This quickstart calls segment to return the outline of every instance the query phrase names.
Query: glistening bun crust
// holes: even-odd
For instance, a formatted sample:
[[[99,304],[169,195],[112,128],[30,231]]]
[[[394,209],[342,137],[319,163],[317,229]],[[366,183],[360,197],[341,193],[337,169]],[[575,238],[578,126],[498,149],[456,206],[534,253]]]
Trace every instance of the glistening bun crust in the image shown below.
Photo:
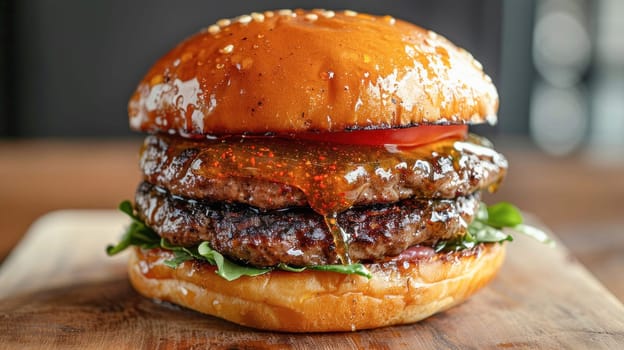
[[[229,282],[216,275],[213,267],[203,263],[188,261],[173,269],[162,264],[163,260],[173,257],[172,253],[157,249],[146,251],[134,247],[129,264],[129,276],[134,288],[145,296],[171,302],[243,325],[261,329],[294,332],[352,331],[392,325],[412,323],[449,308],[463,301],[491,280],[499,269],[504,259],[505,246],[498,244],[486,244],[469,251],[440,254],[430,259],[396,265],[370,265],[373,276],[370,280],[360,276],[324,272],[306,271],[299,273],[276,271],[256,277],[245,277]]]
[[[352,11],[299,10],[256,13],[218,22],[180,44],[156,63],[141,82],[129,103],[130,126],[137,131],[175,133],[190,137],[208,134],[316,131],[339,131],[347,129],[371,129],[403,127],[421,124],[449,124],[494,122],[498,106],[497,92],[490,78],[484,74],[481,65],[468,53],[437,34],[414,25],[388,16],[380,17],[356,13]]]

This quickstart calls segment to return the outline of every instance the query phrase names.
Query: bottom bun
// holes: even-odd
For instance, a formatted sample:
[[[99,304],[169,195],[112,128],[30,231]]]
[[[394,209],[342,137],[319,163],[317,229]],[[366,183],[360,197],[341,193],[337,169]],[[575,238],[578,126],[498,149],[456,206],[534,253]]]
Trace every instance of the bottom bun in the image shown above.
[[[137,291],[147,297],[171,302],[242,325],[267,330],[299,332],[353,331],[415,322],[447,309],[463,301],[493,278],[504,260],[505,246],[498,244],[486,244],[461,252],[438,254],[430,258],[406,262],[366,265],[374,276],[370,279],[357,275],[347,275],[330,272],[310,271],[298,272],[275,271],[256,277],[245,277],[229,282],[216,275],[214,267],[204,262],[188,261],[173,269],[164,265],[163,261],[174,257],[171,252],[158,249],[146,250],[135,248],[129,261],[129,274],[131,283]]]

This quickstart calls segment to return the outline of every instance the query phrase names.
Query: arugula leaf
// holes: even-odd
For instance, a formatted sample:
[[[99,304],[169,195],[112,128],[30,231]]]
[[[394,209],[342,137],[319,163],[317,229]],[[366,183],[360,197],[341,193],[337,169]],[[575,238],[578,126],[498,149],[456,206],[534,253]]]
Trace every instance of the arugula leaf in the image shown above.
[[[307,268],[320,271],[327,271],[340,273],[347,274],[356,274],[365,277],[369,279],[372,278],[372,275],[368,269],[362,264],[356,263],[357,264],[341,265],[325,265],[311,266]]]
[[[433,248],[436,253],[442,252],[457,251],[465,249],[470,249],[477,245],[480,242],[475,239],[468,229],[464,236],[459,237],[450,240],[438,241]]]
[[[190,257],[191,258],[202,259],[202,256],[198,253],[196,248],[187,248],[185,247],[172,245],[167,242],[163,237],[162,239],[161,237],[159,246],[164,249],[173,251],[179,254],[180,256],[185,255]]]
[[[505,233],[499,229],[476,219],[468,228],[468,232],[472,235],[474,242],[493,242],[512,241],[513,239],[510,235]]]
[[[109,256],[111,256],[119,253],[132,245],[139,246],[146,249],[159,247],[160,241],[160,236],[142,222],[139,218],[134,215],[132,206],[129,201],[125,201],[119,204],[119,210],[125,213],[132,218],[132,221],[121,238],[120,242],[115,245],[111,245],[107,246],[106,251]]]
[[[239,278],[242,276],[257,276],[271,271],[273,269],[267,268],[258,268],[246,266],[242,266],[234,263],[227,259],[221,254],[209,246],[208,242],[202,242],[197,248],[199,255],[212,264],[217,266],[217,274],[226,280],[231,281]]]
[[[513,227],[522,223],[523,219],[520,212],[516,207],[509,203],[505,202],[501,202],[488,207],[487,208],[488,215],[487,224],[490,226],[497,228],[509,227]]]
[[[368,269],[362,264],[356,263],[358,264],[340,265],[323,265],[303,267],[295,267],[284,264],[279,264],[277,268],[281,270],[293,272],[301,272],[307,269],[313,270],[334,272],[338,273],[349,274],[356,274],[371,279],[372,275]]]
[[[184,252],[176,251],[175,253],[174,251],[175,258],[163,261],[163,264],[171,268],[176,269],[178,266],[186,261],[193,260],[194,258]]]
[[[434,248],[434,252],[447,252],[473,248],[475,246],[480,243],[492,243],[496,242],[501,243],[505,241],[513,241],[513,236],[502,230],[504,229],[524,234],[546,244],[554,245],[554,241],[548,237],[546,233],[534,227],[522,224],[523,219],[519,210],[511,204],[506,202],[502,202],[488,207],[485,203],[481,203],[472,222],[468,227],[465,235],[454,239],[437,242]]]
[[[136,221],[140,221],[140,220],[134,213],[133,207],[130,201],[129,200],[125,200],[119,204],[118,209]]]
[[[281,270],[292,272],[302,272],[306,270],[306,267],[296,267],[290,266],[286,264],[280,263],[277,268]]]

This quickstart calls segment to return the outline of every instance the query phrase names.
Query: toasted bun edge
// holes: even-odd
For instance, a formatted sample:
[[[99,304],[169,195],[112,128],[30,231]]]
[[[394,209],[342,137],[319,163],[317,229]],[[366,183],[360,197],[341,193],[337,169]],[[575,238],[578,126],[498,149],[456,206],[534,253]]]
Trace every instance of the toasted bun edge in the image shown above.
[[[308,270],[300,273],[277,271],[254,277],[245,277],[229,282],[217,275],[214,268],[204,263],[188,261],[173,269],[162,264],[163,257],[153,256],[162,252],[133,249],[129,263],[129,275],[131,283],[138,292],[147,297],[167,301],[242,325],[265,330],[293,332],[319,332],[352,331],[416,322],[461,303],[489,282],[496,274],[504,260],[505,246],[500,244],[484,244],[473,254],[455,253],[441,257],[395,265],[371,265],[372,279],[360,276]]]

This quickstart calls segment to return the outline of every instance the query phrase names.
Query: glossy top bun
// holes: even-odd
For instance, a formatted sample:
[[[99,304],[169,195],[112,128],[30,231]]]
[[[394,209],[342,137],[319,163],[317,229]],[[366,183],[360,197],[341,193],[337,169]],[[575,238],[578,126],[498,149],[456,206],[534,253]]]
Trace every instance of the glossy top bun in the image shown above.
[[[177,133],[186,136],[199,136],[207,134],[317,131],[341,131],[347,129],[373,129],[410,126],[421,124],[448,124],[494,122],[498,106],[497,92],[490,78],[484,74],[481,65],[468,53],[437,34],[414,25],[388,16],[381,17],[347,11],[305,10],[280,10],[241,16],[230,20],[222,20],[184,41],[155,64],[139,85],[129,104],[130,126],[137,131]]]

